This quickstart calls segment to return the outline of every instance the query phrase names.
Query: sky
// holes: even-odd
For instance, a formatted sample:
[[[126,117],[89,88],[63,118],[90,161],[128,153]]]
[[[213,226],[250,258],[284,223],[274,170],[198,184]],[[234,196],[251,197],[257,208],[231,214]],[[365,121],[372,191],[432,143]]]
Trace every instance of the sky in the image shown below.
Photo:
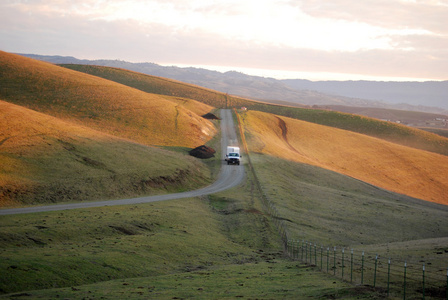
[[[82,59],[115,59],[133,62],[150,62],[162,65],[191,66],[223,71],[236,70],[247,74],[280,79],[295,78],[314,80],[361,80],[404,81],[448,80],[448,0],[206,0],[0,0],[0,50],[15,53],[70,56]]]

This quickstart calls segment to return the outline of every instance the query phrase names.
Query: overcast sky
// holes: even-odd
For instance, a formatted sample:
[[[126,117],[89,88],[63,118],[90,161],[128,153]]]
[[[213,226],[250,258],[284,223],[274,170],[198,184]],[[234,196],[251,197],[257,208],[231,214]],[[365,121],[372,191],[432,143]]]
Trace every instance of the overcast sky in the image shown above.
[[[19,53],[71,56],[83,59],[116,59],[134,62],[152,62],[163,65],[198,66],[222,71],[235,70],[254,75],[281,78],[323,79],[424,80],[448,80],[448,0],[207,0],[0,0],[0,50]]]

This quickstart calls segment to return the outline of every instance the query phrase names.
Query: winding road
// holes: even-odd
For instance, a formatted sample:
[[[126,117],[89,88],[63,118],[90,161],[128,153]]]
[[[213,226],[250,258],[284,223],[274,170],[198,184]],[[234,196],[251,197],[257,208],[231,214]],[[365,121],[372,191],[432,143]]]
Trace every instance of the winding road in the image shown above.
[[[39,206],[22,208],[6,209],[0,210],[0,215],[6,215],[32,213],[63,210],[89,208],[106,206],[125,205],[145,203],[169,200],[175,199],[196,197],[215,193],[229,189],[238,185],[243,181],[245,174],[244,167],[239,165],[229,165],[225,164],[224,159],[227,145],[237,145],[238,141],[231,111],[230,109],[222,109],[220,113],[221,115],[221,129],[222,137],[221,142],[222,152],[222,165],[218,178],[212,185],[196,190],[186,192],[162,195],[135,198],[115,200],[88,202],[43,206]]]

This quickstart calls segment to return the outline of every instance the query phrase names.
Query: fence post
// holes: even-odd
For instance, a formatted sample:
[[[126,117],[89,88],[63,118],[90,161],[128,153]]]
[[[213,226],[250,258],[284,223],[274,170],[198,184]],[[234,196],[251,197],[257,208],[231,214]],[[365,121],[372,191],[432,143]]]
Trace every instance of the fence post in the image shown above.
[[[311,265],[313,261],[312,258],[312,247],[313,243],[311,241],[310,243],[310,263]]]
[[[351,269],[350,273],[351,272],[350,278],[350,282],[353,282],[353,249],[351,249],[351,260],[350,265],[351,263],[350,271]]]
[[[293,260],[294,258],[294,240],[292,240],[288,239],[287,242],[290,254],[292,258]]]
[[[323,270],[323,245],[321,245],[321,270]]]
[[[291,244],[289,240],[288,240],[284,243],[286,243],[286,250],[288,254],[289,257],[292,257]]]
[[[297,259],[299,259],[300,249],[300,240],[297,240]]]
[[[309,242],[309,264],[312,264],[312,242]]]
[[[304,252],[303,249],[304,240],[302,238],[302,243],[301,248],[302,252],[301,253],[301,260],[303,261]]]
[[[296,244],[294,240],[291,241],[292,251],[292,257],[295,261],[297,252],[296,249]]]
[[[377,268],[378,254],[377,254],[375,258],[375,262],[374,275],[374,280],[373,287],[376,287],[376,280]]]
[[[342,267],[341,265],[342,269],[342,279],[344,279],[344,266],[345,268],[344,263],[344,248],[342,248]]]
[[[405,260],[404,267],[404,275],[403,290],[403,299],[406,299],[406,275],[407,263]]]
[[[305,254],[306,252],[305,258],[305,262],[308,263],[308,242],[305,242]]]
[[[422,288],[423,296],[423,300],[425,299],[425,265],[423,262],[423,267],[421,268],[423,268],[422,272],[423,270],[422,281]]]
[[[388,275],[387,279],[388,277],[387,282],[387,296],[389,296],[390,286],[390,270],[391,264],[391,260],[389,257],[388,262]]]
[[[334,246],[334,250],[333,252],[334,256],[333,254],[334,258],[334,265],[333,267],[334,271],[334,275],[336,275],[336,246]]]
[[[292,241],[293,257],[295,261],[297,257],[297,249],[295,240],[292,240]]]
[[[292,240],[292,241],[293,257],[295,261],[297,257],[297,249],[295,240]]]
[[[361,284],[363,284],[364,274],[364,250],[362,253],[362,257],[361,272]]]
[[[329,271],[329,247],[327,247],[327,274]],[[447,277],[448,279],[448,274]]]
[[[314,246],[315,258],[315,264],[317,267],[317,247],[316,249],[317,246],[315,242]]]

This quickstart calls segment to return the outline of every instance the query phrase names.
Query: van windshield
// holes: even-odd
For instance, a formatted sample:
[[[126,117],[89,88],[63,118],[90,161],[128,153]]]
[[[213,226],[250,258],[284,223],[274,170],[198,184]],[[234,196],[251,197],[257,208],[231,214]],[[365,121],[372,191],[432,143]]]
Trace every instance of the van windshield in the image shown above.
[[[240,155],[237,153],[229,153],[229,157],[237,157]]]

